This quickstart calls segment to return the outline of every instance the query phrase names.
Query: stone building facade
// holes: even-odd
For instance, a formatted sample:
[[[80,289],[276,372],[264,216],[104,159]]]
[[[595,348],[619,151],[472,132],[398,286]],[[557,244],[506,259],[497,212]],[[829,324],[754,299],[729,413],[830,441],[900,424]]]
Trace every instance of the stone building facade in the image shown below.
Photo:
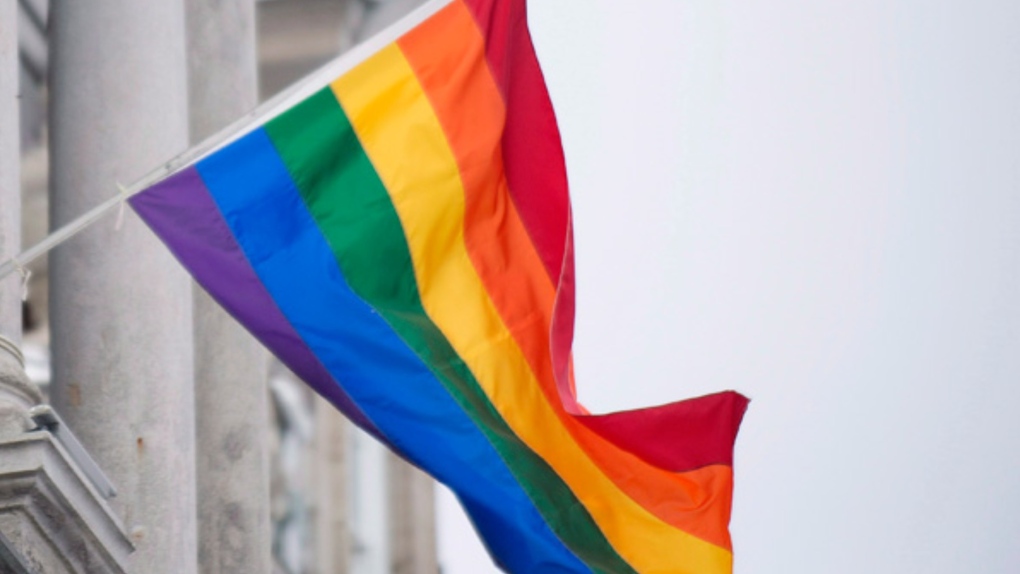
[[[432,480],[399,460],[346,421],[275,361],[197,288],[129,209],[100,221],[79,236],[0,283],[0,572],[85,573],[289,573],[431,574],[437,572]],[[0,259],[5,260],[117,192],[117,184],[127,184],[223,126],[274,93],[415,7],[421,0],[162,0],[156,4],[127,0],[0,0]]]

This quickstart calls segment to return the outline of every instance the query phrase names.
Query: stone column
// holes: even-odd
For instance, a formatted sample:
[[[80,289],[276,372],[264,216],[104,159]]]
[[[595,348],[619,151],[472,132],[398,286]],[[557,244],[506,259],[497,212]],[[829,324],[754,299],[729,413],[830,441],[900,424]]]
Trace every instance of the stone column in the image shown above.
[[[392,512],[391,485],[389,474],[389,451],[371,436],[359,430],[349,433],[348,451],[350,458],[350,480],[348,515],[350,519],[352,548],[349,571],[361,574],[391,574],[393,565],[392,552],[395,542],[393,538],[394,531],[391,525]]]
[[[438,570],[438,560],[436,546],[434,495],[435,484],[432,478],[391,453],[387,452],[390,526],[390,571],[394,574],[436,574]]]
[[[351,425],[335,407],[323,398],[315,396],[315,440],[312,479],[315,489],[313,512],[314,523],[313,528],[314,545],[316,556],[314,574],[328,574],[350,572],[351,534],[349,526],[348,491],[350,486],[348,462]]]
[[[19,71],[17,29],[17,0],[0,0],[0,260],[6,260],[20,252],[21,200],[19,170],[19,109],[17,96]],[[21,282],[18,276],[10,276],[0,281],[0,439],[23,432],[28,427],[27,408],[41,401],[39,391],[27,380],[19,347],[21,340]]]
[[[119,494],[111,502],[131,535],[137,550],[131,557],[131,572],[185,574],[197,572],[194,406],[191,285],[187,275],[129,207],[117,225],[118,216],[106,218],[51,254],[52,403],[115,484]],[[116,183],[129,183],[185,149],[188,143],[187,86],[183,0],[83,2],[79,0],[53,0],[50,16],[50,75],[51,225],[59,226],[117,193]]]
[[[194,295],[195,374],[198,493],[199,568],[202,573],[268,573],[272,571],[267,440],[267,356],[261,345],[196,284]],[[258,89],[255,35],[255,8],[253,0],[186,0],[187,16],[190,122],[192,143],[199,142],[256,106]]]
[[[356,42],[364,41],[398,20],[422,4],[426,0],[359,0],[364,7],[363,12],[354,36]]]

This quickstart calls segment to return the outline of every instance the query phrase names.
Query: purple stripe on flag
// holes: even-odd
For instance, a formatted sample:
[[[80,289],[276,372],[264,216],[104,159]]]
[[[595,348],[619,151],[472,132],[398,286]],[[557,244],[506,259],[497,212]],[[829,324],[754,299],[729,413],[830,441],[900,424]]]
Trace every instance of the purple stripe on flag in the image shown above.
[[[133,208],[161,238],[201,285],[235,318],[249,330],[287,366],[358,425],[385,443],[390,444],[333,378],[296,332],[261,282],[236,241],[196,169],[193,165],[129,200]]]

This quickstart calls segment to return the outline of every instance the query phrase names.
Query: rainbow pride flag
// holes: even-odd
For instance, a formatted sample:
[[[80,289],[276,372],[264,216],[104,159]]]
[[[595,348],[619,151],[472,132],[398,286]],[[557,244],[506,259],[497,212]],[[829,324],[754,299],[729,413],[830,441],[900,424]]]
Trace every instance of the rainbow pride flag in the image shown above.
[[[554,115],[527,28],[524,0],[454,0],[434,3],[420,23],[296,105],[132,199],[133,206],[205,288],[299,376],[365,430],[454,490],[498,566],[509,572],[644,572],[731,573],[730,536],[733,443],[748,400],[732,391],[653,408],[602,415],[587,414],[575,397],[571,357],[574,304],[572,231],[565,165]]]

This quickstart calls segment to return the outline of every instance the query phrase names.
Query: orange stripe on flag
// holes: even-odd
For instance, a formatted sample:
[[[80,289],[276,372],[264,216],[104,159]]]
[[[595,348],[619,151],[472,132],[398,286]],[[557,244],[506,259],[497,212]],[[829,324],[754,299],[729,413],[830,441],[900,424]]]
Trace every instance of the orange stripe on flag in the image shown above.
[[[483,39],[465,5],[456,1],[398,42],[434,108],[460,169],[465,196],[464,241],[473,264],[500,315],[542,386],[543,394],[569,432],[604,473],[633,500],[665,522],[716,545],[729,550],[729,498],[732,487],[732,470],[724,465],[714,465],[692,471],[677,473],[657,468],[597,435],[566,412],[559,399],[549,352],[549,335],[555,291],[508,192],[500,143],[506,118],[504,102],[485,62]]]

